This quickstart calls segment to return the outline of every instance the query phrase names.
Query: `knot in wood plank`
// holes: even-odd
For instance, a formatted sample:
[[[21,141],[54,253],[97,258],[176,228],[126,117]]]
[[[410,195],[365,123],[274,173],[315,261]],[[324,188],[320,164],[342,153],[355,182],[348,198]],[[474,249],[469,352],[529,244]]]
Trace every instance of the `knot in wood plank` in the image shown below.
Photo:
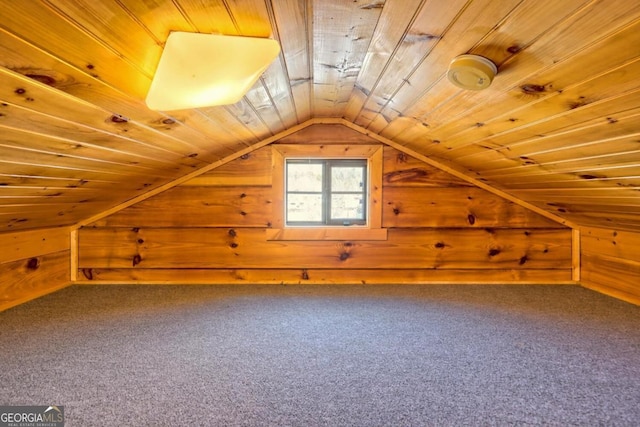
[[[34,258],[30,258],[27,263],[27,269],[32,270],[37,270],[40,266],[40,262],[39,258],[35,257]]]
[[[140,254],[137,254],[133,256],[132,262],[132,266],[134,267],[140,264],[142,260],[142,258]]]

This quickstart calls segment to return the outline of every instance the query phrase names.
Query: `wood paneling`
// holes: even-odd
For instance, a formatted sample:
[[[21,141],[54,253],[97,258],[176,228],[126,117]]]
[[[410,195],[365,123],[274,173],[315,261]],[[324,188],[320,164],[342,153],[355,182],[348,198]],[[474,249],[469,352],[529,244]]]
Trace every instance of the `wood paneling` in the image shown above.
[[[0,233],[0,311],[1,311],[62,288],[70,284],[70,252],[71,244],[69,228],[64,227],[4,233]]]
[[[366,136],[362,133],[338,123],[326,119],[324,123],[317,123],[312,124],[299,131],[278,140],[277,144],[286,144],[290,145],[297,144],[311,144],[315,145],[336,144],[340,145],[357,143],[360,144],[366,143],[373,144],[380,144],[377,140]],[[317,119],[318,122],[322,121],[322,119]]]
[[[154,285],[159,284],[390,284],[426,284],[430,283],[475,284],[573,284],[570,272],[565,269],[550,270],[494,269],[448,269],[444,270],[434,269],[374,269],[350,269],[346,270],[318,269],[191,269],[187,272],[183,269],[150,269],[140,268],[110,269],[91,268],[80,270],[77,284],[124,284],[137,283]]]
[[[295,126],[263,140],[259,143],[250,148],[246,148],[238,152],[217,161],[206,166],[163,185],[159,186],[148,191],[144,194],[133,198],[82,220],[75,224],[76,229],[99,220],[128,207],[168,190],[185,183],[229,162],[235,159],[243,158],[253,151],[269,144],[278,139],[298,131],[298,130],[307,126],[307,124]]]
[[[280,59],[280,66],[277,70],[281,101],[290,103],[294,109],[298,124],[310,119],[313,115],[313,58],[313,9],[312,0],[298,1],[286,0],[271,3],[273,31],[274,36],[280,41],[283,54]],[[277,80],[269,78],[264,80],[268,87]],[[265,102],[265,106],[269,109],[269,102]]]
[[[59,252],[70,249],[70,230],[67,228],[54,228],[50,229],[41,229],[0,234],[0,264],[38,256],[55,252]]]
[[[625,212],[639,187],[638,120],[640,108],[640,30],[640,6],[633,1],[547,0],[426,0],[392,1],[247,0],[242,2],[185,0],[115,1],[0,0],[0,185],[0,228],[6,231],[86,223],[112,209],[201,169],[210,167],[313,119],[342,119],[366,129],[373,144],[381,137],[428,159],[439,162],[523,201],[531,207],[565,217],[567,225],[594,225],[629,230],[640,230],[640,219]],[[246,96],[235,105],[166,112],[150,111],[143,102],[167,37],[172,30],[275,38],[283,50]],[[446,72],[451,59],[463,53],[479,54],[493,61],[500,71],[487,91],[462,91],[448,82]],[[350,144],[362,136],[340,125],[330,134],[311,126],[304,132],[294,134],[282,144]],[[467,185],[439,178],[411,166],[398,164],[398,170],[385,176],[387,186],[411,178],[414,186]],[[234,174],[214,171],[186,184],[199,187],[227,180],[227,186],[244,185],[240,168]],[[245,165],[249,181],[258,173],[250,159]],[[264,179],[254,185],[272,185]]]
[[[55,252],[0,264],[0,311],[10,308],[36,298],[63,288],[70,284],[70,275],[69,250]]]
[[[562,226],[523,207],[482,190],[474,187],[448,188],[396,187],[390,187],[385,189],[383,200],[383,227],[477,227],[481,228],[492,227],[512,228],[517,227],[538,227],[561,228]]]
[[[191,184],[174,188],[132,206],[97,222],[100,226],[121,227],[136,227],[143,223],[146,227],[180,227],[186,224],[195,227],[267,227],[273,218],[271,201],[272,195],[271,187],[242,186],[238,187],[219,187],[214,190],[207,186],[195,186]]]
[[[583,286],[635,304],[640,305],[640,233],[598,228],[585,228],[582,232],[582,242],[581,279]]]
[[[323,241],[267,241],[266,230],[250,228],[181,228],[157,228],[114,229],[90,228],[81,230],[79,268],[122,268],[139,266],[143,268],[248,268],[264,269],[275,268],[299,268],[364,269],[373,266],[384,269],[402,268],[411,269],[427,268],[480,269],[556,269],[571,268],[571,230],[473,229],[389,229],[386,242],[352,241],[327,242]]]
[[[364,76],[376,82],[374,87],[360,86],[368,99],[363,108],[355,108],[355,115],[347,115],[354,123],[380,131],[400,112],[408,112],[427,91],[437,95],[445,93],[445,99],[458,92],[443,78],[451,59],[457,55],[467,53],[478,43],[496,30],[500,22],[518,4],[518,0],[506,0],[499,2],[488,0],[480,0],[472,2],[455,1],[421,2],[413,20],[406,21],[398,29],[392,25],[388,28],[383,27],[385,39],[390,38],[392,43],[402,33],[401,43],[391,52],[379,52],[385,66],[371,76]],[[408,16],[401,3],[396,3],[387,8],[388,16],[397,17]],[[361,97],[354,96],[349,109],[350,114],[354,111],[353,105],[358,103]],[[400,65],[392,65],[395,60]],[[377,83],[383,81],[383,86]]]
[[[383,3],[360,0],[345,2],[327,2],[320,0],[314,0],[313,5],[314,16],[313,37],[313,47],[314,59],[313,64],[314,82],[313,115],[321,117],[342,117],[360,77],[360,70],[370,52],[369,48],[382,12]]]
[[[397,186],[406,188],[413,187],[432,187],[436,188],[449,187],[473,187],[471,183],[432,166],[411,156],[390,147],[385,147],[384,173],[383,178],[385,187],[392,187]]]
[[[211,186],[269,186],[272,184],[271,177],[271,149],[265,148],[249,152],[239,157],[238,161],[226,163],[208,172],[193,178],[181,184],[183,186],[210,187]]]
[[[139,227],[143,230],[236,228],[262,230],[274,220],[269,190],[272,186],[270,150],[254,150],[276,142],[292,145],[385,144],[382,219],[384,226],[398,229],[457,228],[477,233],[484,228],[512,230],[561,230],[554,221],[576,228],[640,232],[639,196],[640,182],[640,48],[640,3],[631,1],[411,0],[407,1],[261,0],[203,2],[199,0],[108,0],[102,1],[0,0],[0,232],[93,224],[102,230]],[[143,102],[169,32],[180,31],[270,37],[279,41],[283,50],[246,96],[235,105],[167,112],[150,111]],[[481,54],[498,65],[498,75],[486,91],[463,91],[450,84],[445,75],[452,58],[463,53]],[[596,254],[595,246],[584,255],[589,283],[606,283],[605,275],[597,272],[597,262],[621,277],[633,278],[635,265],[629,259]]]
[[[241,281],[248,277],[260,282],[304,283],[309,280],[324,284],[339,281],[373,283],[392,279],[399,283],[438,281],[452,282],[461,281],[509,282],[542,280],[567,282],[572,276],[572,231],[568,228],[392,148],[372,145],[368,136],[361,134],[359,144],[352,134],[350,145],[327,143],[333,136],[346,132],[331,125],[315,126],[309,134],[317,135],[323,144],[279,144],[298,138],[294,135],[282,137],[269,157],[270,147],[263,147],[247,157],[229,161],[220,172],[215,170],[96,221],[79,230],[78,277],[80,281],[106,281],[149,280],[155,282],[175,282],[178,270],[183,272],[183,281],[205,281],[205,271],[211,271],[209,282],[218,283],[223,280]],[[271,166],[274,155],[366,155],[376,152],[382,167],[375,168],[383,207],[380,233],[365,229],[361,235],[311,230],[305,235],[286,235],[290,230],[275,230],[272,225],[281,223],[281,214],[272,201],[281,197],[282,186],[274,183],[280,179],[264,177],[264,162]],[[242,179],[234,179],[247,161],[255,169]],[[312,270],[314,279],[300,278]],[[476,277],[483,271],[488,273],[482,278]]]

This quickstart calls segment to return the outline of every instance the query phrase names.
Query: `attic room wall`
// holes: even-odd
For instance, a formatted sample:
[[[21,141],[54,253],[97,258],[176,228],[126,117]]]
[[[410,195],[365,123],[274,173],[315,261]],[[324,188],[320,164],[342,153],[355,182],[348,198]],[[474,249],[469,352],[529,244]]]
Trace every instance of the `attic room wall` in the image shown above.
[[[0,311],[62,288],[70,284],[70,233],[68,228],[50,228],[0,234]]]
[[[640,305],[640,233],[610,229],[596,228],[587,228],[582,230],[581,245],[581,276],[583,286],[635,304]]]
[[[388,229],[388,239],[383,241],[342,240],[268,241],[266,235],[274,219],[273,207],[271,146],[266,146],[187,182],[122,210],[79,230],[78,283],[146,282],[151,283],[327,283],[524,282],[549,283],[571,281],[571,230],[537,214],[471,185],[389,147],[384,147],[382,206],[382,227]],[[340,126],[315,125],[277,142],[290,144],[373,143],[368,137]]]

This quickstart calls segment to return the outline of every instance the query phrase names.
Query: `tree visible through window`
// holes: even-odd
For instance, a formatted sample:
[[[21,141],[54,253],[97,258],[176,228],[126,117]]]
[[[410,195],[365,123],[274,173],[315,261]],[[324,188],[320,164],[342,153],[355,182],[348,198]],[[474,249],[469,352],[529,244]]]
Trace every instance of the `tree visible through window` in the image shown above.
[[[286,182],[285,187],[286,225],[364,225],[367,221],[367,159],[321,159],[286,159]]]

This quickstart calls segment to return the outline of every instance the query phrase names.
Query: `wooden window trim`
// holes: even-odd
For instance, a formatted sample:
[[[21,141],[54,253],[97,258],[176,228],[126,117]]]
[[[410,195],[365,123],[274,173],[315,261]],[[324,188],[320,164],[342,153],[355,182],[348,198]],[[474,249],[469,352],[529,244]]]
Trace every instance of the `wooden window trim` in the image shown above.
[[[272,179],[273,198],[272,198],[274,217],[271,228],[267,230],[267,240],[387,240],[387,230],[382,228],[382,185],[383,145],[347,145],[339,144],[323,145],[273,144],[272,149]],[[369,188],[368,193],[368,225],[301,227],[285,227],[284,184],[285,179],[284,174],[285,159],[290,157],[303,158],[357,158],[368,159]]]

